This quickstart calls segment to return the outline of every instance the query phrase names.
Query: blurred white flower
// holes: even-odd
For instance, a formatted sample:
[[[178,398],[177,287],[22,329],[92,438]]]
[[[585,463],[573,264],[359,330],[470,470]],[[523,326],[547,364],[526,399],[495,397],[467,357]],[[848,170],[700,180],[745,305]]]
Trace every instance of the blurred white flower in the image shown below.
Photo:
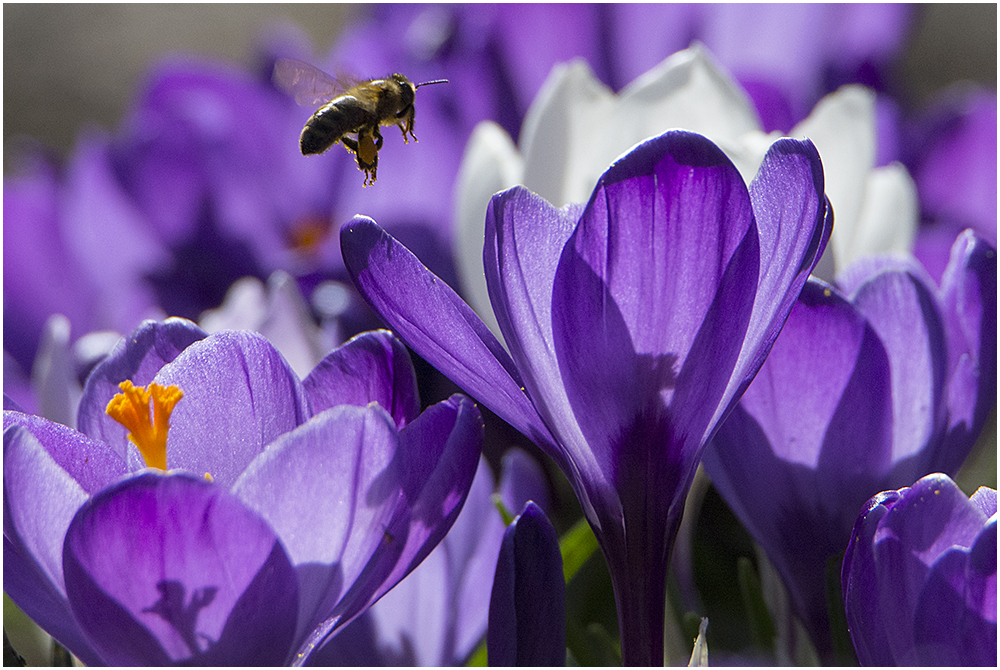
[[[488,121],[477,125],[466,148],[457,181],[455,209],[455,253],[463,294],[499,337],[488,301],[482,259],[485,211],[492,194],[520,183],[558,206],[587,200],[601,174],[613,161],[637,143],[674,127],[704,134],[724,150],[748,182],[754,177],[768,147],[782,134],[765,134],[747,95],[704,46],[697,44],[673,55],[616,94],[599,82],[582,59],[554,67],[527,114],[518,147],[500,127]],[[915,184],[901,164],[875,167],[875,94],[861,86],[846,86],[820,101],[810,116],[788,133],[788,137],[812,139],[823,161],[827,194],[836,213],[832,239],[815,273],[828,280],[861,255],[911,250],[918,220]]]

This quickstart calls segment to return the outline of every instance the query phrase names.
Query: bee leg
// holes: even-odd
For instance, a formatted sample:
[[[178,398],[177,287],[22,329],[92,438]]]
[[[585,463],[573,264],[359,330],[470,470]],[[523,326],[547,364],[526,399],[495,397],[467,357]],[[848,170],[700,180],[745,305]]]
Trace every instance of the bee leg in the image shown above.
[[[358,151],[358,143],[355,141],[345,136],[341,138],[341,140],[347,149],[356,155],[357,155]]]
[[[407,133],[414,141],[418,141],[416,137],[413,133],[413,128],[415,116],[415,111],[412,106],[407,110],[398,116],[397,124],[400,128],[402,132],[404,143],[408,143]]]
[[[383,146],[384,139],[378,127],[374,127],[373,133],[375,138],[375,144],[376,150],[380,150]]]
[[[375,183],[377,174],[378,154],[378,149],[381,144],[381,138],[376,128],[374,131],[370,129],[359,131],[358,136],[356,155],[359,168],[365,172],[366,177],[364,181],[363,186]],[[374,139],[378,134],[378,140]]]

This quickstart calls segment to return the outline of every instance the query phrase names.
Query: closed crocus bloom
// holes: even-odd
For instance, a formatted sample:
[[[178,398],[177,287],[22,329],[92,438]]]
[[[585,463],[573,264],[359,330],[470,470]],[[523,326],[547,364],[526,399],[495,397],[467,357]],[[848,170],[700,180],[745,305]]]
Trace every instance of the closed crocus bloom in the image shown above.
[[[922,478],[910,487],[882,492],[872,497],[863,508],[854,527],[845,558],[842,573],[843,598],[851,637],[862,665],[900,666],[915,665],[956,666],[996,666],[997,658],[997,491],[982,486],[968,498],[948,476],[937,473]]]
[[[858,509],[876,492],[900,487],[934,471],[954,474],[968,455],[996,401],[996,252],[969,230],[955,241],[944,284],[938,289],[914,259],[872,258],[850,268],[836,287],[810,278],[761,370],[705,452],[703,463],[715,486],[776,567],[822,658],[833,660],[826,590],[827,562],[845,550]]]
[[[302,382],[265,338],[251,332],[225,331],[209,336],[188,321],[147,322],[123,340],[89,376],[78,411],[79,431],[18,411],[4,411],[4,590],[20,608],[87,664],[140,665],[276,665],[304,661],[314,648],[367,608],[418,564],[445,534],[461,508],[475,472],[483,434],[480,416],[471,401],[457,395],[420,413],[413,370],[403,347],[386,331],[361,335],[331,353]]]
[[[602,175],[588,203],[559,209],[520,186],[495,195],[486,216],[485,273],[494,310],[510,354],[459,296],[373,221],[360,216],[341,229],[345,263],[363,296],[415,351],[547,452],[567,475],[604,552],[614,586],[625,664],[651,665],[663,662],[663,623],[667,565],[686,495],[704,444],[756,373],[828,238],[833,216],[825,201],[820,160],[811,143],[784,139],[774,144],[749,190],[732,162],[704,136],[674,130],[636,145]]]
[[[565,585],[558,536],[545,514],[534,502],[528,502],[521,513],[507,528],[500,550],[491,594],[488,640],[488,657],[490,666],[561,666],[565,664],[566,629],[565,614]]]

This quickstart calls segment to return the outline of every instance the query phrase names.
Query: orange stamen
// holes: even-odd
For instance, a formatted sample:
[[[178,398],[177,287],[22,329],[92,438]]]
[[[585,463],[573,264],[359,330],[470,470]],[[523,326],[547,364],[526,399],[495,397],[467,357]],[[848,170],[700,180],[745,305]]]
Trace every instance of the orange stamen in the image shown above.
[[[138,448],[148,467],[166,471],[166,450],[170,416],[177,402],[183,397],[183,393],[179,387],[150,384],[148,388],[134,385],[129,379],[118,384],[121,392],[113,397],[106,409],[106,413],[124,426],[130,431],[128,437]],[[152,421],[150,410],[150,400],[152,400]]]

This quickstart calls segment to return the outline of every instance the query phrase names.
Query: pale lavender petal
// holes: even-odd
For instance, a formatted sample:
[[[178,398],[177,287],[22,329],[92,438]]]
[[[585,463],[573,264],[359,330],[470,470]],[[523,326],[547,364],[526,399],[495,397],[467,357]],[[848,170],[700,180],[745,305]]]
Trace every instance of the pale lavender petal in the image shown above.
[[[391,467],[366,494],[365,502],[369,505],[381,505],[393,516],[388,524],[381,524],[375,533],[377,544],[364,567],[363,577],[352,582],[345,580],[346,592],[336,605],[332,615],[316,628],[299,651],[304,661],[330,634],[351,621],[414,569],[431,551],[450,529],[464,502],[475,473],[483,438],[482,419],[474,404],[463,396],[456,395],[427,409],[399,434],[399,445]],[[345,411],[352,408],[343,406],[328,412]],[[391,426],[390,418],[383,413],[387,423]]]
[[[390,413],[398,428],[402,428],[419,414],[420,403],[414,370],[405,346],[388,331],[377,331],[360,334],[326,356],[302,382],[314,414],[341,404],[364,406],[371,402],[377,402]]]
[[[34,415],[11,411],[4,411],[4,430],[15,425],[22,426],[30,431],[57,465],[77,483],[87,495],[93,495],[124,476],[128,471],[124,457],[105,443],[93,440],[82,434],[62,425]]]
[[[192,322],[177,317],[160,322],[148,320],[119,342],[107,357],[97,365],[88,377],[80,403],[77,422],[79,430],[90,437],[107,443],[118,449],[124,456],[128,445],[126,428],[107,415],[105,411],[109,401],[120,392],[119,383],[127,379],[138,385],[146,385],[151,382],[161,368],[172,360],[189,345],[205,337],[205,332]]]
[[[341,405],[318,414],[298,428],[281,436],[255,459],[233,486],[233,492],[250,508],[262,516],[282,539],[301,583],[300,620],[306,634],[329,615],[346,591],[351,587],[381,544],[391,544],[387,529],[396,511],[398,492],[397,435],[391,418],[381,407]]]
[[[185,662],[201,665],[276,665],[289,662],[295,628],[298,596],[295,574],[277,538],[267,524],[223,488],[188,475],[163,475],[150,472],[128,479],[98,495],[77,514],[67,534],[64,557],[68,595],[76,615],[106,662],[113,665],[156,665]]]
[[[246,331],[224,331],[192,344],[159,371],[153,381],[164,386],[175,385],[185,394],[173,411],[168,441],[167,463],[169,468],[181,468],[198,475],[210,474],[217,483],[225,487],[231,486],[253,459],[278,437],[294,429],[309,417],[308,404],[301,383],[282,356],[260,335]]]
[[[5,420],[4,441],[4,590],[31,618],[74,651],[79,650],[93,660],[93,654],[77,626],[69,607],[64,586],[62,559],[63,541],[74,514],[87,501],[88,495],[53,459],[34,435],[25,427],[14,425],[7,428]]]

